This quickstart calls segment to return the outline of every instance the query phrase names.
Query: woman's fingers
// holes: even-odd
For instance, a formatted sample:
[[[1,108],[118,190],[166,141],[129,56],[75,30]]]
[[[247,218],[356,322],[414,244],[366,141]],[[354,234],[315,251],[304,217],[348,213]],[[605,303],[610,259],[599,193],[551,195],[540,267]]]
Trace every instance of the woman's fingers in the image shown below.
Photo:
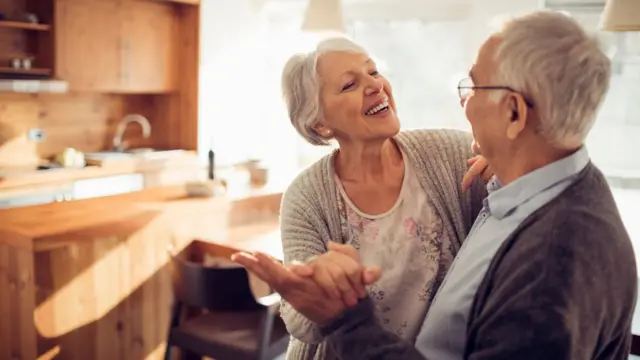
[[[313,279],[319,287],[323,289],[329,297],[336,299],[342,299],[342,294],[338,285],[335,281],[330,268],[325,265],[321,260],[317,260],[310,266],[313,267]]]
[[[461,185],[463,191],[468,190],[471,186],[474,180],[479,177],[486,181],[490,180],[494,173],[487,161],[484,157],[480,156],[476,156],[466,161],[471,164],[470,168],[464,176]]]
[[[332,263],[331,267],[334,280],[337,283],[340,290],[346,303],[350,305],[355,305],[357,299],[366,297],[366,290],[363,283],[363,271],[364,269],[360,264],[344,254],[334,253],[334,256],[328,258]]]

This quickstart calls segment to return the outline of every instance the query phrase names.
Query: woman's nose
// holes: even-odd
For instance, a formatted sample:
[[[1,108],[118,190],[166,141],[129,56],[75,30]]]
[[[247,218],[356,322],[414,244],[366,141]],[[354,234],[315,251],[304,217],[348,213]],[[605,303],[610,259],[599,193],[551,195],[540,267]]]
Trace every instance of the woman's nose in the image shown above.
[[[379,80],[374,78],[369,81],[369,82],[366,87],[366,95],[374,95],[381,92],[383,89],[383,83]]]

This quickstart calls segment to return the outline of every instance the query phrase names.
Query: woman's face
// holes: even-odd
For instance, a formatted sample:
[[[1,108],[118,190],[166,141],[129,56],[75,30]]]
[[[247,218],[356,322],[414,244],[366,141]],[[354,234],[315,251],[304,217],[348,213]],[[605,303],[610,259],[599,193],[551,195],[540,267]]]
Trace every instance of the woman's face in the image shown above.
[[[321,136],[331,133],[339,140],[356,141],[372,141],[389,138],[398,133],[400,127],[396,112],[396,108],[389,82],[378,72],[375,64],[367,55],[347,52],[329,52],[320,56],[318,60],[318,71],[321,83],[320,96],[320,103],[322,111],[322,122],[315,128]]]

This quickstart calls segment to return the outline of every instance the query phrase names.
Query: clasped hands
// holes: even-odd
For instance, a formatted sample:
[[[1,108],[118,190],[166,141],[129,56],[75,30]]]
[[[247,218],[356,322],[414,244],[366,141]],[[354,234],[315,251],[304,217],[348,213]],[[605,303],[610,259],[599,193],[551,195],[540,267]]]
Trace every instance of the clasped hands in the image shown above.
[[[295,262],[289,266],[285,266],[275,259],[263,253],[252,254],[244,253],[233,254],[232,259],[245,267],[261,279],[266,282],[288,302],[295,309],[310,320],[318,324],[325,324],[338,317],[349,307],[356,305],[359,300],[367,296],[366,286],[374,283],[381,277],[381,269],[377,267],[366,267],[361,264],[357,250],[349,245],[343,245],[333,242],[328,243],[328,252],[309,259],[305,263]]]

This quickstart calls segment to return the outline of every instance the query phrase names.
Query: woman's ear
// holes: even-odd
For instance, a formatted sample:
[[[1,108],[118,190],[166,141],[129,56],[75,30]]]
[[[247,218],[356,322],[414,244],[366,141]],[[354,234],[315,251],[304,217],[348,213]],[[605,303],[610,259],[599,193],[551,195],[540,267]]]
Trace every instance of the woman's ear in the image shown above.
[[[333,133],[332,130],[325,126],[324,124],[319,123],[314,126],[313,125],[313,129],[319,136],[326,137],[331,137]]]

